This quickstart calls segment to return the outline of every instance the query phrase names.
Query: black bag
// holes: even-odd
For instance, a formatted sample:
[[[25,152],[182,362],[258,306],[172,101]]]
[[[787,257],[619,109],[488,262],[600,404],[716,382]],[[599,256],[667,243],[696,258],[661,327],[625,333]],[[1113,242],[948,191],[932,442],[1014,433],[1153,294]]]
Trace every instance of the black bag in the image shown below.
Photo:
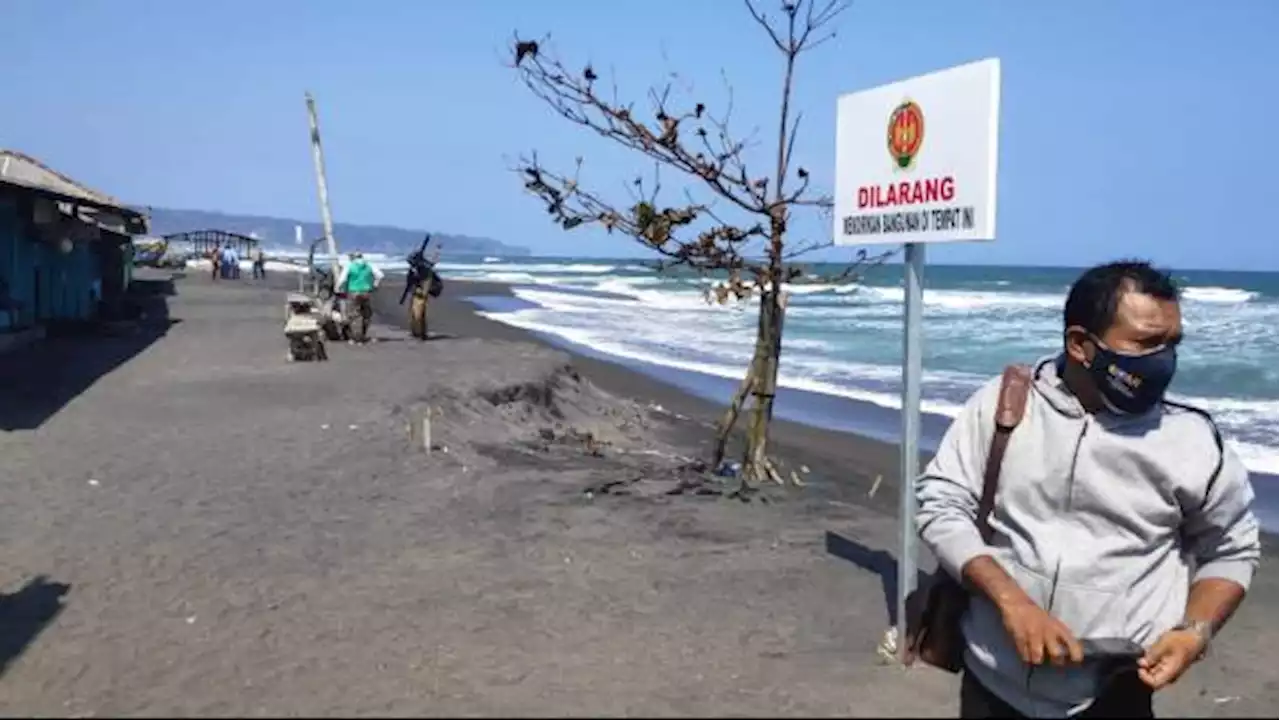
[[[440,296],[443,290],[443,282],[439,274],[433,269],[429,271],[430,273],[430,277],[427,291],[429,296],[434,298]]]
[[[963,665],[964,639],[959,625],[969,602],[969,591],[942,568],[938,568],[930,578],[908,596],[906,605],[905,664],[911,666],[918,658],[927,664],[951,673],[958,673]],[[1031,370],[1027,366],[1011,365],[1004,370],[996,412],[995,426],[984,470],[983,490],[975,520],[984,541],[989,543],[992,535],[989,518],[993,508],[1002,464],[1010,435],[1023,417],[1032,380]]]

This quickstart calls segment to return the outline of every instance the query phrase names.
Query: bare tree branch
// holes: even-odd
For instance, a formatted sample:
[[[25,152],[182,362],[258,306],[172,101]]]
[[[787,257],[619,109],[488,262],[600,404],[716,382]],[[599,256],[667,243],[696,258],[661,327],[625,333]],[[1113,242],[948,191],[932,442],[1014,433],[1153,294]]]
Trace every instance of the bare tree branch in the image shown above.
[[[796,62],[802,54],[834,36],[827,28],[849,5],[849,0],[796,0],[781,3],[781,17],[765,15],[755,0],[743,0],[749,15],[763,28],[785,62],[773,172],[769,176],[750,171],[747,154],[755,146],[754,133],[743,137],[733,133],[734,91],[724,74],[725,98],[718,113],[702,99],[690,97],[692,88],[676,72],[648,90],[646,108],[622,100],[613,71],[606,83],[590,63],[575,71],[546,48],[548,38],[525,40],[513,34],[513,68],[529,91],[559,116],[653,162],[653,179],[636,177],[626,185],[627,207],[611,205],[607,199],[582,187],[582,161],[579,157],[571,174],[559,174],[542,165],[535,154],[522,158],[515,169],[524,176],[526,189],[546,203],[548,214],[566,230],[592,224],[633,237],[662,258],[663,266],[683,265],[702,273],[727,275],[732,290],[749,283],[762,290],[792,276],[785,263],[819,245],[794,251],[786,248],[787,229],[793,209],[830,210],[831,197],[811,192],[811,175],[804,167],[792,169],[803,114],[791,109]],[[671,207],[662,205],[663,171],[674,171],[685,179],[682,202]],[[710,201],[696,199],[689,182],[707,192]]]
[[[754,3],[750,0],[744,0],[747,8],[753,18],[766,32],[779,51],[785,54],[789,51],[788,46],[784,43],[767,17],[760,11],[756,7]]]
[[[762,209],[752,190],[752,181],[746,173],[743,158],[744,144],[730,142],[725,134],[720,152],[699,153],[688,149],[681,140],[682,125],[696,125],[695,133],[705,138],[705,103],[678,110],[671,107],[671,83],[652,89],[649,94],[653,123],[645,122],[632,105],[619,103],[615,83],[612,102],[604,100],[596,91],[597,74],[590,64],[578,73],[571,72],[558,58],[544,56],[537,42],[517,39],[515,67],[527,88],[561,117],[686,174],[700,179],[716,194],[739,206],[743,211],[759,213]],[[707,117],[709,124],[723,131],[727,126],[727,118],[717,120]]]
[[[718,111],[675,71],[647,91],[643,108],[623,100],[614,77],[602,82],[591,63],[574,70],[542,46],[547,43],[513,37],[513,68],[529,91],[559,116],[641,156],[653,166],[653,175],[635,176],[625,185],[626,205],[616,205],[584,184],[582,158],[576,159],[572,173],[562,174],[544,167],[535,152],[515,164],[528,192],[540,199],[551,218],[566,230],[592,225],[632,237],[658,257],[657,268],[685,267],[715,280],[706,296],[719,302],[759,296],[755,350],[743,382],[719,426],[712,466],[719,466],[740,412],[750,400],[752,416],[748,426],[738,493],[746,493],[751,482],[781,481],[777,466],[765,453],[776,392],[788,295],[786,284],[798,281],[841,281],[855,277],[864,268],[882,263],[897,251],[892,249],[873,256],[861,249],[851,263],[835,274],[815,274],[793,260],[831,244],[794,242],[789,227],[795,210],[815,211],[827,219],[833,199],[811,188],[811,174],[795,162],[803,115],[792,107],[797,65],[800,56],[836,37],[830,25],[849,5],[849,0],[780,0],[781,15],[768,16],[755,0],[743,0],[749,14],[779,52],[785,67],[779,99],[772,172],[752,171],[749,160],[756,145],[755,133],[740,135],[730,126],[735,107],[733,88],[725,78],[725,98]],[[682,198],[674,204],[664,199],[664,185],[674,179]]]

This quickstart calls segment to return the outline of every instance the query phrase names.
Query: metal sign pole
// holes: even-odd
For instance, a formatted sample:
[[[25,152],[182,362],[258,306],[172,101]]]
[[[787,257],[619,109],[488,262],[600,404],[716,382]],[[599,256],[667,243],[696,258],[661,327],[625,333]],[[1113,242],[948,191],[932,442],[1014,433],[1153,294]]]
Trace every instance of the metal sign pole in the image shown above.
[[[922,319],[925,255],[925,243],[909,243],[905,245],[904,280],[904,333],[900,494],[900,548],[898,564],[897,634],[899,652],[905,662],[906,656],[906,600],[917,584],[917,550],[915,481],[919,474],[919,451],[922,363]]]
[[[907,599],[918,585],[918,550],[915,485],[920,469],[925,247],[926,243],[995,240],[1001,61],[990,58],[839,96],[837,102],[835,182],[832,235],[836,245],[905,245],[902,380],[898,583],[890,614],[894,615],[876,652],[889,664],[900,654],[906,660]],[[926,133],[925,115],[931,117],[928,127],[947,127],[946,133]]]

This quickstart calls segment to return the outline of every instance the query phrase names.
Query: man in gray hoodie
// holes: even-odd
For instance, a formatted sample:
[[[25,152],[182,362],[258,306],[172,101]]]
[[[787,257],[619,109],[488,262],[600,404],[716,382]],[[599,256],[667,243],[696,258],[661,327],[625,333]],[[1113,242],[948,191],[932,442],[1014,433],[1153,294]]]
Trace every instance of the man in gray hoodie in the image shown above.
[[[1037,362],[1024,418],[1009,439],[990,522],[992,540],[984,542],[975,523],[987,451],[993,433],[999,378],[991,381],[968,401],[917,484],[919,534],[944,569],[970,589],[971,599],[961,625],[966,644],[960,715],[964,717],[1152,717],[1152,693],[1172,683],[1206,652],[1209,642],[1242,601],[1258,563],[1260,547],[1247,472],[1204,411],[1164,400],[1165,391],[1174,375],[1182,328],[1177,289],[1170,277],[1142,262],[1118,262],[1089,269],[1071,287],[1064,311],[1063,352]],[[1132,667],[1109,670],[1101,660],[1085,658],[1084,644],[1101,639],[1132,640],[1145,652]]]

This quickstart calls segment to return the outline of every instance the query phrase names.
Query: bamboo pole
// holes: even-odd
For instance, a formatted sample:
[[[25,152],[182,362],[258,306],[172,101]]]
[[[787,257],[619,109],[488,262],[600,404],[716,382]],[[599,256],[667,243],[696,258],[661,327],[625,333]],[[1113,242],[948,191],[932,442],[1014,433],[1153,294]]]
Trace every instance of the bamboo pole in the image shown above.
[[[338,278],[339,266],[336,242],[333,232],[333,226],[329,203],[326,176],[317,116],[314,99],[308,91],[305,96],[309,119],[310,129],[310,134],[324,234],[327,244],[327,249],[331,257],[331,269],[334,278]]]

